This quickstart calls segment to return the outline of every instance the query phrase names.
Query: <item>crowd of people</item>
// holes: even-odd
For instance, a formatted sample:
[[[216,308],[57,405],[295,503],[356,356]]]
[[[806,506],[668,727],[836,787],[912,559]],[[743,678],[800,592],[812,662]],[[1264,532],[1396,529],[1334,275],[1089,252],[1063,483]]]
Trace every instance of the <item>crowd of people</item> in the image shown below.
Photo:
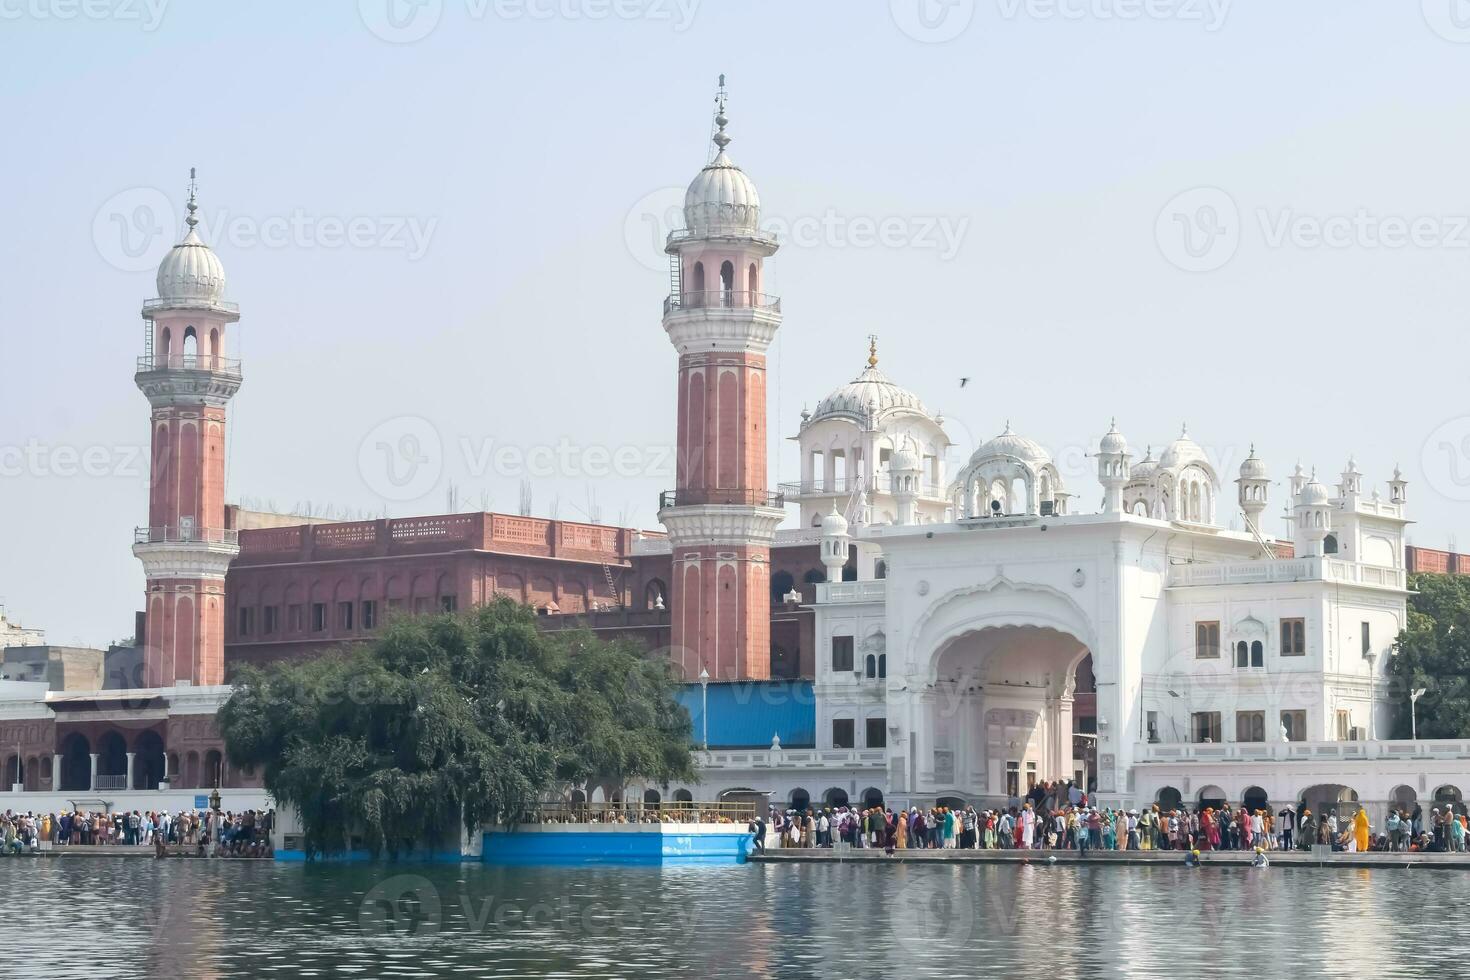
[[[264,857],[271,854],[270,834],[275,815],[274,810],[218,811],[214,810],[148,811],[133,810],[97,811],[79,810],[56,813],[17,813],[7,810],[0,819],[0,833],[3,837],[3,853],[7,855],[41,850],[43,843],[56,847],[92,845],[153,847],[161,857],[170,848],[194,848],[200,855]]]
[[[1258,851],[1308,849],[1316,843],[1337,851],[1464,852],[1470,848],[1470,823],[1449,805],[1436,806],[1426,815],[1420,806],[1390,811],[1384,828],[1374,829],[1364,808],[1340,817],[1334,811],[1319,815],[1303,804],[1274,811],[1265,807],[1231,806],[1165,807],[1158,804],[1139,810],[1095,806],[1072,782],[1041,783],[1024,798],[999,809],[978,808],[972,805],[894,808],[839,806],[781,810],[772,806],[767,819],[752,822],[758,851],[768,846],[882,848],[887,850],[949,848],[972,849],[1074,849],[1082,853],[1094,850]]]

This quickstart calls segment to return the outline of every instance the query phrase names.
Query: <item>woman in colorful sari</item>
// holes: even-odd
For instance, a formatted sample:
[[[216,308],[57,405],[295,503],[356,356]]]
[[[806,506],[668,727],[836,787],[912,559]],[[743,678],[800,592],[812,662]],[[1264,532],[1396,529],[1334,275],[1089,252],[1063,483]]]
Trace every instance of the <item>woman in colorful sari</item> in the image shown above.
[[[907,849],[908,825],[909,818],[907,812],[905,811],[900,813],[897,824],[896,839],[896,845],[898,849]]]
[[[1364,852],[1368,851],[1369,821],[1365,809],[1360,808],[1353,821],[1355,842],[1357,852]]]
[[[1219,824],[1214,811],[1212,808],[1205,810],[1206,818],[1203,822],[1205,849],[1215,851],[1220,849],[1221,839]]]

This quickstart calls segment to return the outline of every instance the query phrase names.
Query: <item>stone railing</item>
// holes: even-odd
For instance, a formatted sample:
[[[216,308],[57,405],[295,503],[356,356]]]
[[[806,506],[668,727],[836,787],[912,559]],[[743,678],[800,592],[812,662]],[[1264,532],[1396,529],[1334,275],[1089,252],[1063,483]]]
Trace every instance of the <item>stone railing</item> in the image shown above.
[[[886,766],[887,753],[884,749],[862,750],[787,749],[777,747],[745,750],[721,749],[695,752],[696,761],[701,769],[750,769],[792,767],[822,768],[835,767],[880,769]]]
[[[1192,763],[1277,761],[1470,759],[1470,740],[1419,740],[1247,742],[1208,743],[1144,743],[1136,746],[1136,760],[1141,763]]]
[[[816,602],[821,603],[880,603],[886,600],[886,580],[881,580],[821,583],[816,586]]]
[[[1171,565],[1168,572],[1168,586],[1175,587],[1325,581],[1385,588],[1404,589],[1406,576],[1402,569],[1361,564],[1327,557],[1303,557],[1286,559],[1212,563],[1206,562]]]

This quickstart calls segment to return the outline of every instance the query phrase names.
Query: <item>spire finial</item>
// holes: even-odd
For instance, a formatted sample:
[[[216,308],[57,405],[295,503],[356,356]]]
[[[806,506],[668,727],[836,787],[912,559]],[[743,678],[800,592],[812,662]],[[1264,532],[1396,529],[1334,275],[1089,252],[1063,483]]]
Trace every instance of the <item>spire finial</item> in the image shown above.
[[[870,342],[869,349],[869,356],[866,362],[870,368],[876,367],[878,360],[876,353],[876,346],[877,336],[871,333],[868,337]]]
[[[196,168],[190,167],[189,195],[186,207],[188,212],[185,221],[191,230],[198,224],[197,211],[197,191]]]
[[[719,152],[723,152],[726,146],[731,142],[731,138],[724,131],[729,121],[726,112],[727,93],[726,88],[725,76],[722,72],[719,77],[716,99],[716,109],[715,122],[717,130],[712,139]]]

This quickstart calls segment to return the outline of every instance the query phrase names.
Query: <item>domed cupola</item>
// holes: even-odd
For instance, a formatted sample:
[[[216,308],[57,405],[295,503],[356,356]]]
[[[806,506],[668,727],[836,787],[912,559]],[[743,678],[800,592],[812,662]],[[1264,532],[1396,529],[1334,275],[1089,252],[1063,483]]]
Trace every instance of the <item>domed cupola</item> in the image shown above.
[[[802,422],[804,426],[835,417],[847,418],[868,428],[874,428],[890,415],[909,414],[932,418],[918,396],[892,382],[877,366],[876,343],[871,342],[867,366],[855,379],[831,392],[818,403],[814,412]]]
[[[1049,454],[1040,444],[1013,431],[1008,420],[1004,431],[975,450],[966,466],[956,478],[956,514],[968,518],[1028,515],[1052,516],[1066,513],[1066,502],[1070,495],[1064,491],[1060,475]]]
[[[1160,458],[1154,482],[1158,490],[1158,498],[1168,519],[1203,524],[1215,524],[1215,502],[1220,481],[1204,450],[1190,437],[1186,425],[1182,428],[1180,436],[1166,447]]]
[[[717,131],[712,140],[717,148],[716,156],[696,175],[686,191],[684,206],[685,223],[690,232],[701,236],[740,235],[756,235],[759,230],[760,198],[753,181],[731,160],[726,149],[731,140],[724,130],[729,121],[722,102],[715,117]]]
[[[194,172],[191,168],[191,188],[187,206],[188,214],[185,220],[187,231],[183,239],[170,250],[159,266],[156,277],[158,297],[164,305],[187,308],[214,308],[222,302],[226,285],[226,278],[222,263],[213,251],[200,238],[196,229],[198,223],[196,194],[192,182]]]

